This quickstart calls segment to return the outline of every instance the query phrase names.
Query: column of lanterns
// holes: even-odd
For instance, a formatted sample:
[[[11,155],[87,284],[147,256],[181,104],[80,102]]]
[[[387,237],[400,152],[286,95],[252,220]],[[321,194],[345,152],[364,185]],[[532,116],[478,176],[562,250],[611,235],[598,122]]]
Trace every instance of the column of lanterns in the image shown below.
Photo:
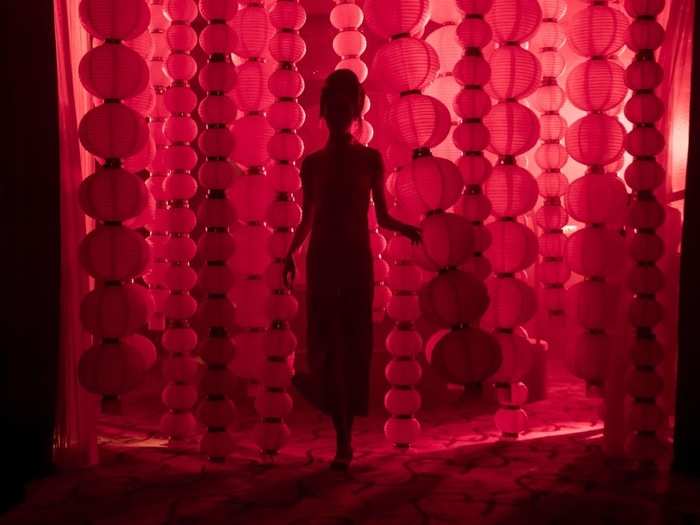
[[[141,94],[148,86],[148,67],[143,57],[122,43],[142,34],[148,26],[149,10],[144,0],[121,2],[106,0],[83,0],[78,7],[82,26],[94,37],[105,42],[86,53],[79,65],[79,77],[85,89],[102,102],[86,113],[80,123],[78,132],[82,146],[98,159],[96,171],[85,179],[80,187],[80,204],[84,212],[96,221],[96,227],[81,241],[79,259],[87,273],[95,279],[95,288],[82,300],[80,315],[84,328],[94,336],[94,344],[81,356],[78,373],[81,384],[89,391],[102,396],[103,410],[118,409],[118,397],[138,384],[155,361],[155,349],[151,341],[135,333],[144,326],[152,310],[150,295],[144,287],[134,284],[133,280],[145,271],[149,262],[149,247],[142,235],[124,225],[125,221],[140,215],[146,206],[148,194],[144,183],[138,176],[122,168],[122,160],[141,151],[148,141],[148,127],[143,116],[121,102]]]
[[[377,51],[373,68],[393,100],[387,116],[395,139],[405,147],[423,152],[441,142],[449,132],[449,113],[442,103],[419,92],[435,78],[439,64],[437,54],[426,42],[412,36],[422,31],[428,20],[429,5],[427,0],[393,1],[367,0],[364,6],[368,26],[381,37],[390,40]],[[420,315],[417,293],[421,283],[420,270],[412,263],[413,255],[409,240],[403,237],[394,237],[390,243],[386,254],[394,265],[388,282],[394,292],[387,306],[387,313],[396,324],[385,341],[392,358],[384,371],[391,386],[385,397],[385,406],[391,415],[385,426],[385,433],[389,441],[400,447],[408,447],[417,437],[421,427],[414,414],[420,408],[420,395],[415,388],[421,377],[421,368],[416,358],[422,347],[422,339],[413,325]],[[398,177],[394,188],[398,197]]]
[[[490,236],[483,223],[491,212],[491,205],[483,190],[483,186],[493,169],[490,162],[483,154],[489,143],[489,131],[482,120],[491,109],[491,101],[484,89],[490,78],[490,69],[481,51],[491,41],[492,35],[490,26],[484,17],[491,7],[491,2],[459,1],[459,5],[464,12],[464,18],[457,27],[455,36],[463,48],[463,56],[454,65],[454,79],[461,88],[454,100],[454,109],[460,120],[455,130],[453,137],[455,144],[462,152],[462,156],[456,161],[465,186],[465,191],[457,206],[457,210],[472,223],[474,235],[474,252],[462,267],[483,280],[491,273],[491,266],[484,254],[491,241]]]
[[[665,176],[664,168],[654,158],[663,150],[665,142],[662,134],[654,125],[663,116],[664,104],[654,92],[662,80],[664,72],[655,59],[655,51],[663,44],[664,30],[656,19],[664,7],[664,0],[650,1],[630,0],[624,3],[628,14],[634,18],[625,34],[626,46],[637,54],[625,73],[625,84],[634,92],[625,105],[625,115],[635,125],[625,139],[625,148],[634,158],[624,176],[634,195],[627,211],[627,227],[631,236],[627,251],[635,263],[628,273],[627,286],[634,295],[629,306],[628,318],[633,327],[635,336],[630,353],[630,367],[627,378],[627,392],[632,398],[629,414],[629,428],[631,432],[626,443],[626,451],[633,458],[644,461],[657,459],[664,452],[664,442],[661,433],[666,423],[665,412],[656,402],[663,389],[663,380],[655,370],[663,358],[663,349],[654,329],[663,320],[664,310],[656,296],[664,286],[664,275],[656,263],[663,254],[663,242],[657,232],[664,222],[664,209],[654,195],[654,190],[663,184]]]
[[[197,184],[192,172],[199,159],[192,143],[197,137],[199,127],[191,115],[197,105],[197,96],[189,83],[197,72],[197,63],[190,53],[197,44],[197,35],[191,24],[198,14],[197,6],[193,0],[168,0],[166,4],[166,16],[171,21],[165,36],[171,51],[165,62],[166,73],[172,81],[165,94],[164,101],[169,114],[162,129],[168,141],[165,157],[166,177],[163,183],[163,192],[168,202],[166,221],[168,236],[164,249],[168,267],[165,273],[165,285],[170,291],[164,306],[166,324],[161,343],[166,354],[163,360],[163,375],[167,383],[161,397],[168,410],[161,418],[161,431],[173,441],[181,440],[193,434],[196,428],[196,421],[192,410],[199,396],[194,380],[197,366],[193,353],[197,344],[197,334],[190,323],[197,310],[197,302],[190,292],[197,282],[197,274],[189,262],[196,252],[196,243],[189,237],[198,222],[195,213],[190,207],[190,201],[196,194]]]
[[[623,13],[601,1],[589,5],[571,17],[567,35],[570,46],[578,54],[587,58],[569,73],[566,89],[571,104],[589,113],[569,126],[565,135],[566,149],[573,159],[587,166],[585,174],[571,183],[566,194],[566,207],[570,216],[586,225],[570,236],[566,249],[566,261],[571,270],[584,278],[569,289],[570,315],[581,327],[568,352],[569,365],[573,373],[585,380],[593,393],[603,386],[609,358],[617,343],[611,330],[615,325],[620,293],[614,279],[624,264],[624,247],[618,229],[622,223],[627,200],[624,184],[608,166],[622,158],[625,130],[615,116],[605,114],[621,103],[626,93],[623,68],[610,57],[622,47],[628,21]]]
[[[200,46],[209,59],[199,72],[199,83],[205,94],[197,110],[204,126],[198,140],[200,151],[204,158],[198,173],[200,186],[206,193],[198,209],[198,221],[203,228],[198,244],[198,254],[202,264],[198,277],[198,288],[202,295],[197,316],[197,327],[201,338],[197,352],[207,366],[199,385],[202,398],[197,411],[198,420],[207,428],[200,443],[201,451],[213,461],[220,462],[233,450],[234,442],[227,429],[234,419],[234,406],[229,397],[232,378],[228,365],[235,352],[231,339],[234,326],[234,307],[228,296],[233,283],[233,274],[227,263],[235,249],[230,230],[235,221],[235,212],[226,194],[237,174],[230,159],[233,149],[233,139],[230,127],[236,116],[236,106],[229,94],[235,86],[236,68],[230,57],[237,37],[229,23],[237,11],[237,2],[223,2],[215,0],[199,0],[200,15],[208,22],[198,37]]]
[[[440,64],[436,78],[425,88],[424,93],[434,97],[443,102],[450,112],[451,122],[451,127],[447,137],[432,150],[433,154],[456,162],[461,152],[454,142],[453,137],[455,127],[459,124],[460,118],[454,105],[454,101],[461,88],[453,74],[454,67],[461,57],[463,51],[457,36],[457,25],[463,16],[454,1],[444,1],[442,2],[431,2],[431,20],[440,26],[431,32],[425,39],[427,43],[431,45],[438,55]]]
[[[531,50],[537,52],[542,68],[542,83],[532,98],[534,106],[540,114],[540,143],[534,155],[537,166],[542,170],[537,179],[539,193],[543,200],[542,206],[537,210],[535,220],[542,232],[539,238],[539,248],[540,258],[536,267],[537,280],[542,286],[540,297],[549,343],[558,342],[565,317],[565,285],[571,273],[565,260],[566,235],[562,230],[569,220],[561,201],[568,188],[568,179],[561,171],[568,159],[568,154],[561,143],[566,129],[566,121],[558,114],[565,101],[566,94],[557,82],[557,78],[563,71],[565,64],[561,49],[567,37],[559,22],[565,13],[567,5],[564,0],[541,0],[543,20],[537,33],[530,43]]]
[[[153,55],[150,62],[150,77],[155,97],[154,107],[149,116],[150,136],[154,143],[155,149],[154,157],[149,168],[150,174],[146,184],[154,201],[154,214],[146,224],[146,228],[149,233],[147,239],[152,251],[152,261],[149,270],[144,277],[154,299],[154,311],[149,321],[149,329],[161,331],[165,328],[164,306],[168,293],[165,283],[165,274],[168,266],[164,252],[167,241],[167,200],[162,188],[167,169],[165,165],[166,148],[168,141],[164,134],[163,127],[168,114],[164,100],[165,93],[169,82],[164,66],[169,50],[166,33],[169,23],[165,15],[163,0],[152,0],[150,30],[153,43]]]
[[[459,2],[465,17],[458,27],[451,27],[451,33],[460,52],[454,62],[454,81],[459,88],[453,103],[455,113],[460,120],[454,131],[453,142],[463,153],[454,172],[456,177],[451,185],[460,190],[466,186],[456,207],[461,219],[470,225],[470,243],[462,242],[465,251],[447,265],[439,268],[440,273],[421,290],[421,307],[423,314],[447,332],[430,341],[431,364],[449,382],[463,385],[479,383],[497,371],[501,361],[500,349],[493,336],[474,327],[487,308],[489,300],[483,281],[490,272],[490,267],[483,253],[489,244],[489,236],[483,224],[490,211],[490,204],[481,187],[491,171],[491,165],[482,153],[489,141],[489,131],[480,119],[490,111],[490,101],[483,89],[489,78],[488,66],[480,50],[491,40],[491,31],[484,17],[490,6],[488,2]]]
[[[360,83],[364,83],[368,74],[368,69],[361,57],[365,50],[367,44],[365,36],[359,29],[365,19],[362,9],[352,0],[336,0],[336,4],[331,11],[330,16],[331,23],[338,31],[333,41],[333,49],[340,58],[335,69],[349,69],[356,74]],[[374,322],[380,322],[384,317],[386,306],[390,293],[384,282],[388,273],[388,265],[382,256],[387,244],[386,239],[379,231],[374,210],[374,203],[370,201],[369,221],[371,246],[374,263],[374,275],[375,285],[372,310]],[[372,140],[374,133],[373,127],[364,117],[370,108],[370,98],[366,96],[360,120],[353,125],[352,134],[360,144],[366,145]]]
[[[268,145],[271,161],[269,183],[275,196],[267,211],[267,224],[272,230],[268,247],[272,261],[267,272],[267,284],[271,291],[267,305],[269,329],[264,351],[261,379],[261,390],[256,399],[256,408],[260,417],[256,432],[256,442],[264,454],[273,455],[284,445],[289,435],[289,430],[285,420],[292,408],[292,398],[287,392],[290,382],[296,339],[288,324],[298,311],[298,302],[282,281],[285,257],[294,231],[301,219],[301,208],[294,200],[292,192],[298,189],[300,181],[297,162],[303,154],[304,144],[297,132],[307,118],[304,110],[297,100],[303,90],[304,82],[295,65],[306,54],[306,46],[299,33],[306,20],[306,13],[299,0],[278,0],[270,12],[270,22],[277,31],[270,41],[269,50],[278,67],[269,80],[269,87],[276,100],[269,108],[267,115],[268,122],[275,131]]]
[[[496,425],[504,437],[516,437],[527,428],[527,415],[521,407],[527,401],[528,391],[522,380],[531,367],[533,351],[522,325],[535,314],[536,298],[533,290],[524,280],[521,273],[535,262],[538,249],[536,235],[522,221],[521,217],[534,207],[538,194],[537,182],[530,172],[517,162],[517,157],[523,155],[536,144],[539,134],[539,121],[532,110],[518,101],[534,92],[540,84],[541,68],[536,55],[520,46],[534,33],[541,21],[542,12],[537,0],[495,0],[487,16],[497,46],[489,58],[491,77],[485,89],[497,102],[483,119],[490,132],[490,150],[500,157],[484,185],[484,192],[490,201],[495,221],[487,225],[493,241],[486,251],[496,277],[488,280],[491,303],[486,319],[494,328],[502,353],[502,365],[493,377],[500,406],[495,415]]]
[[[269,261],[269,231],[265,223],[272,197],[264,168],[268,162],[268,144],[274,133],[264,112],[274,100],[267,85],[272,65],[265,60],[272,31],[267,12],[261,1],[246,1],[236,14],[232,23],[238,37],[234,53],[245,61],[239,65],[237,82],[233,92],[234,99],[242,116],[235,121],[233,126],[234,146],[233,159],[246,170],[234,182],[229,192],[240,223],[233,233],[236,248],[230,261],[236,277],[231,296],[236,308],[238,330],[235,337],[237,351],[233,361],[235,373],[249,382],[250,393],[254,395],[259,385],[269,321],[267,311],[268,298],[270,291],[264,277]]]

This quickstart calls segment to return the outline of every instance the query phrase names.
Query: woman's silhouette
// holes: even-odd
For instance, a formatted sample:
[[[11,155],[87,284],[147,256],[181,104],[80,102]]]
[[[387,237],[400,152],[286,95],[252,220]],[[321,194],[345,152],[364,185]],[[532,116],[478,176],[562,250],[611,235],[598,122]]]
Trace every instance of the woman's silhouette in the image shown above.
[[[328,142],[324,148],[306,157],[301,167],[304,201],[302,221],[296,231],[286,258],[284,276],[288,287],[294,277],[295,268],[292,256],[311,232],[307,258],[308,357],[310,374],[297,374],[294,379],[295,386],[312,404],[331,417],[336,431],[337,447],[333,468],[347,468],[352,457],[351,432],[354,416],[368,415],[369,371],[373,341],[372,332],[373,268],[368,229],[368,209],[371,191],[373,196],[378,223],[381,227],[399,232],[415,242],[420,242],[420,233],[416,227],[400,222],[388,214],[384,191],[382,158],[378,151],[354,142],[349,131],[352,123],[360,117],[365,94],[354,72],[341,69],[329,75],[322,90],[320,110],[329,130]]]

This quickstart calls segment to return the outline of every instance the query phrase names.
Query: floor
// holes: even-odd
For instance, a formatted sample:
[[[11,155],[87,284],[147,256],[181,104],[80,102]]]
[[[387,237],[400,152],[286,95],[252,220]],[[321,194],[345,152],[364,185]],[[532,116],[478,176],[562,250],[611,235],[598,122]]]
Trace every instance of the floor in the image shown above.
[[[249,436],[254,415],[244,415],[236,431],[241,446],[226,464],[217,465],[201,460],[194,442],[178,448],[169,447],[157,434],[157,405],[136,404],[123,415],[100,420],[100,466],[61,474],[31,484],[26,501],[1,518],[0,524],[141,525],[237,525],[426,524],[577,524],[700,525],[700,482],[670,476],[665,469],[641,472],[628,465],[607,459],[602,452],[602,426],[598,417],[600,400],[585,397],[582,383],[556,371],[549,382],[548,399],[530,404],[531,430],[517,442],[500,441],[494,431],[490,408],[480,400],[463,397],[421,414],[424,431],[418,443],[406,453],[387,445],[382,434],[383,417],[380,412],[358,422],[355,439],[356,459],[349,473],[328,471],[334,438],[327,422],[300,402],[291,421],[293,439],[272,464],[261,461]]]

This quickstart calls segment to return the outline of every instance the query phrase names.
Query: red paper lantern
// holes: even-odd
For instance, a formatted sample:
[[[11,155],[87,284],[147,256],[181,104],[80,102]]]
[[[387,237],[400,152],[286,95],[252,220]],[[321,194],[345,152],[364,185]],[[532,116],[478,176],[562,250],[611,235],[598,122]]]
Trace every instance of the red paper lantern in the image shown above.
[[[431,364],[445,379],[451,383],[466,385],[480,382],[493,375],[501,365],[501,352],[497,340],[489,334],[476,328],[468,328],[447,332],[437,343],[432,352]]]
[[[421,213],[425,213],[432,210],[447,209],[455,203],[463,187],[463,183],[459,172],[453,163],[439,157],[425,156],[416,159],[404,169],[397,172],[397,176],[395,188],[397,198],[402,205]]]
[[[84,28],[93,36],[101,40],[113,39],[118,40],[131,40],[142,34],[147,28],[150,13],[148,8],[143,0],[82,0],[79,5],[79,16]]]
[[[491,108],[489,114],[484,117],[484,121],[490,132],[491,142],[489,150],[499,155],[506,156],[516,156],[522,154],[534,146],[539,136],[539,122],[535,114],[528,107],[516,102],[500,102]]]
[[[437,271],[441,269],[456,267],[464,262],[473,250],[473,234],[471,224],[464,218],[451,213],[437,213],[425,217],[421,223],[422,243],[414,247],[414,256],[417,263],[428,271]]]
[[[572,103],[576,106],[586,111],[607,111],[618,105],[627,93],[627,89],[624,83],[624,69],[618,64],[609,60],[590,60],[581,63],[570,72],[567,81],[567,92]]]
[[[474,322],[483,315],[487,308],[489,299],[485,287],[481,281],[467,273],[456,270],[440,273],[421,288],[419,297],[422,314],[429,320],[441,326],[449,328]]]
[[[400,38],[383,45],[376,53],[373,65],[373,69],[379,73],[384,87],[387,92],[404,92],[422,89],[435,79],[439,66],[439,58],[434,49],[425,41],[415,38]]]
[[[537,183],[533,176],[525,169],[516,165],[496,165],[484,186],[484,191],[490,202],[493,215],[497,217],[515,217],[523,214],[532,209],[537,199],[538,188]]]
[[[566,146],[569,153],[574,159],[584,164],[602,166],[612,163],[622,155],[623,143],[625,133],[623,127],[616,118],[602,114],[592,113],[574,122],[566,131]]]
[[[489,62],[492,73],[490,81],[485,88],[491,97],[499,100],[508,99],[517,99],[527,97],[536,90],[541,80],[541,66],[536,56],[531,52],[516,45],[505,45],[494,50],[489,58]]]
[[[499,43],[522,42],[528,40],[533,34],[540,23],[542,16],[542,11],[537,1],[529,0],[494,0],[491,9],[486,17],[492,28],[495,41]]]
[[[367,24],[379,37],[388,38],[406,34],[416,34],[422,30],[428,21],[430,8],[428,0],[367,0],[363,6]]]

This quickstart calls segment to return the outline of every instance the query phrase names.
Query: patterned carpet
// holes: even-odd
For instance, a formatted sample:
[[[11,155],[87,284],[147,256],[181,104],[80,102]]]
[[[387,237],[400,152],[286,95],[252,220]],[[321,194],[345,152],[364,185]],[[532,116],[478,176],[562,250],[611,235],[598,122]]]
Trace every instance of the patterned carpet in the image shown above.
[[[158,404],[134,399],[123,417],[104,417],[100,422],[102,463],[96,468],[58,474],[30,485],[27,500],[0,519],[3,524],[138,525],[214,525],[451,524],[577,524],[700,525],[700,482],[671,477],[666,470],[639,472],[628,465],[606,459],[601,450],[602,427],[597,416],[599,400],[586,398],[582,384],[556,368],[549,376],[548,398],[528,405],[532,429],[517,442],[499,441],[492,423],[492,407],[479,399],[462,396],[420,414],[424,432],[414,448],[406,452],[396,451],[383,439],[381,410],[358,422],[355,435],[356,460],[348,474],[328,471],[334,440],[329,423],[299,402],[291,420],[292,440],[273,464],[261,462],[250,437],[254,415],[244,406],[236,433],[241,446],[224,465],[209,464],[198,455],[195,442],[171,448],[157,435]]]

